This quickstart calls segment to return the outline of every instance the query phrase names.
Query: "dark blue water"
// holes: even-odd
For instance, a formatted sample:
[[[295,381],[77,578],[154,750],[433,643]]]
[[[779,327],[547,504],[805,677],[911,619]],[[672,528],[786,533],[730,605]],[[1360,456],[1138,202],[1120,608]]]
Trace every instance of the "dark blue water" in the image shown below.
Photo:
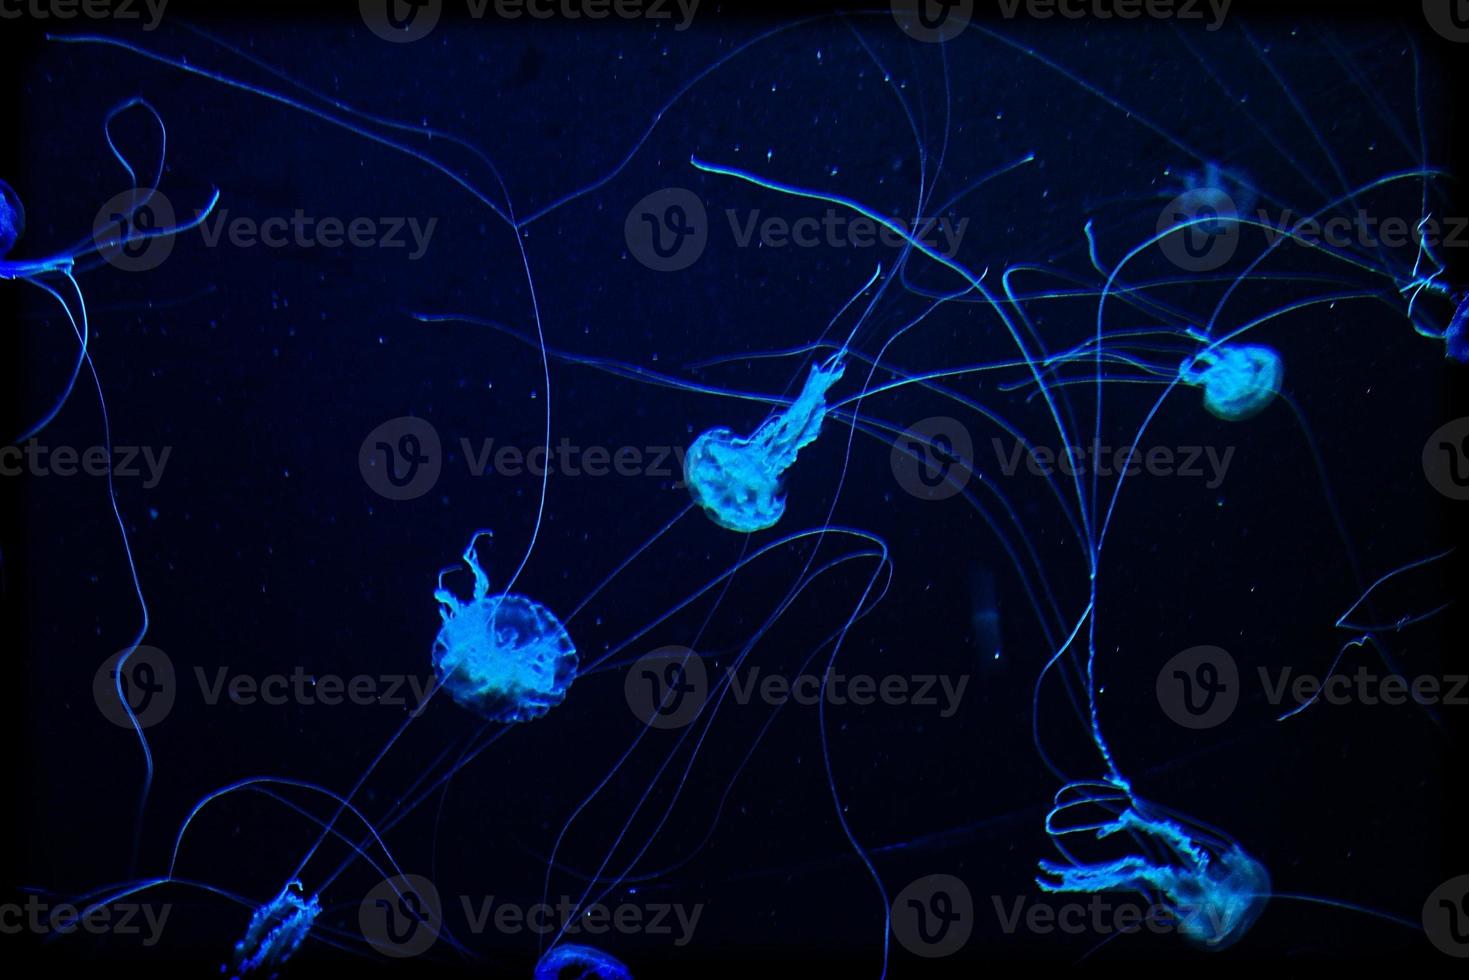
[[[639,976],[830,972],[907,977],[969,973],[992,961],[1147,961],[1201,971],[1251,961],[1408,960],[1441,970],[1464,947],[1422,925],[1430,893],[1464,870],[1448,834],[1459,684],[1454,542],[1465,524],[1457,470],[1463,378],[1442,337],[1467,274],[1452,181],[1463,51],[1411,11],[1382,22],[1232,11],[1224,23],[983,18],[943,45],[904,37],[889,9],[799,23],[698,9],[692,19],[520,22],[454,12],[412,43],[387,43],[346,3],[334,12],[134,21],[6,19],[12,118],[1,174],[27,208],[12,262],[87,250],[103,203],[132,186],[104,135],[108,110],[139,97],[167,127],[160,195],[181,223],[211,212],[129,267],[114,248],[80,258],[91,357],[55,419],[5,457],[3,561],[13,828],[6,837],[5,948],[40,962],[214,971],[293,875],[323,908],[284,975],[354,967],[528,977],[552,939],[515,918],[547,901],[566,942],[601,948]],[[1036,861],[1061,859],[1045,821],[1063,783],[1108,776],[1099,737],[1141,805],[1221,849],[1231,841],[1267,869],[1275,898],[1217,953],[1170,928],[1119,933],[1119,915],[1170,903],[1159,891],[1043,895]],[[476,530],[492,596],[508,588],[560,618],[583,671],[544,716],[506,726],[432,688],[436,577],[467,599],[464,546]],[[785,511],[774,527],[745,535],[712,522],[682,485],[681,453],[710,426],[748,436],[845,342],[851,349],[820,434],[784,476]],[[79,344],[58,298],[18,278],[4,287],[5,437],[25,431],[66,392]],[[1182,358],[1224,342],[1268,345],[1285,365],[1282,390],[1249,420],[1218,419],[1176,375]],[[1157,239],[1161,214],[1186,192],[1238,207],[1236,251],[1206,268],[1186,268]],[[651,652],[692,648],[707,677],[699,716],[651,726],[641,700]],[[1205,723],[1182,724],[1172,657],[1204,645],[1237,704]],[[1016,440],[1054,452],[1073,442],[1139,447],[1140,474],[1035,475]],[[372,922],[407,912],[384,879],[428,880],[440,898],[422,946],[398,946]],[[112,141],[149,188],[162,151],[156,117],[136,106],[112,121]],[[984,287],[857,219],[853,205],[894,220],[941,219],[928,240]],[[1063,840],[1079,862],[1133,855],[1180,868],[1158,837]],[[1346,218],[1344,243],[1270,245],[1268,230],[1314,214]],[[137,921],[57,934],[56,910],[97,901]],[[911,898],[952,914],[953,942],[913,940]],[[1301,677],[1341,677],[1340,695],[1310,704],[1273,688]],[[1388,675],[1437,686],[1426,704],[1380,704]],[[1437,249],[1383,239],[1431,215],[1445,222]],[[143,739],[118,704],[105,667],[120,652]],[[824,707],[757,693],[770,678],[827,694]],[[161,226],[158,195],[124,221],[133,236]],[[97,446],[115,478],[65,470]],[[54,268],[33,276],[80,309],[68,279]],[[524,460],[548,445],[554,460],[544,481]],[[959,880],[936,905],[928,875]],[[61,44],[44,32],[123,42]]]

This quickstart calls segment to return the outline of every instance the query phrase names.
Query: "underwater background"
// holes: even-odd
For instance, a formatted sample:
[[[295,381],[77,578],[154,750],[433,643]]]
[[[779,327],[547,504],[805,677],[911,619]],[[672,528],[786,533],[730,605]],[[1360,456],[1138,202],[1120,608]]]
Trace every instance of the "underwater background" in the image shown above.
[[[1374,17],[1238,3],[1213,30],[1205,19],[1039,18],[983,8],[949,38],[889,7],[758,15],[705,2],[688,15],[519,19],[429,3],[394,40],[371,2],[302,11],[169,5],[160,18],[6,18],[9,129],[0,174],[25,208],[24,233],[0,260],[7,446],[1,543],[11,749],[5,908],[43,908],[0,940],[18,959],[300,976],[353,967],[531,977],[548,947],[595,947],[639,977],[749,973],[944,976],[996,961],[1149,961],[1205,971],[1251,961],[1383,960],[1439,970],[1469,949],[1469,908],[1440,887],[1469,871],[1450,829],[1462,644],[1464,366],[1449,355],[1468,277],[1462,197],[1465,45],[1415,5]],[[1129,854],[1190,871],[1156,833],[1058,836],[1057,791],[1111,774],[1225,864],[1232,844],[1268,871],[1268,888],[1217,951],[1176,925],[1124,931],[1119,908],[1176,907],[1192,886],[1048,894],[1036,886],[1039,860],[1096,866]],[[489,589],[543,606],[577,650],[579,670],[546,710],[510,721],[433,672],[444,588],[472,600],[466,547],[474,532]],[[789,406],[827,358],[845,359],[819,429],[779,478],[786,506],[773,526],[744,532],[712,520],[684,480],[684,453],[710,428],[746,437]],[[1240,329],[1278,356],[1284,376],[1248,419],[1214,413],[1179,364]],[[297,945],[246,940],[253,914],[285,893],[321,899]],[[1157,452],[1135,477],[1026,463],[1091,443]],[[1319,213],[1348,216],[1353,239],[1323,248],[1269,239],[1270,228]],[[1445,240],[1430,251],[1361,234],[1361,217],[1444,220]],[[696,716],[652,712],[643,684],[701,665]],[[400,872],[433,883],[432,935],[393,931]],[[56,932],[57,906],[134,905],[140,927]],[[1363,695],[1390,673],[1442,682],[1431,703],[1384,704]],[[1341,697],[1308,703],[1278,685],[1366,671]],[[1187,682],[1219,684],[1232,705],[1204,719],[1189,712]],[[64,474],[55,452],[96,448],[114,472]],[[551,931],[479,913],[562,905]],[[1199,230],[1239,237],[1225,257],[1172,247]],[[1207,211],[1168,238],[1170,209],[1183,199]],[[921,226],[929,254],[872,220]],[[588,929],[587,904],[627,917]]]

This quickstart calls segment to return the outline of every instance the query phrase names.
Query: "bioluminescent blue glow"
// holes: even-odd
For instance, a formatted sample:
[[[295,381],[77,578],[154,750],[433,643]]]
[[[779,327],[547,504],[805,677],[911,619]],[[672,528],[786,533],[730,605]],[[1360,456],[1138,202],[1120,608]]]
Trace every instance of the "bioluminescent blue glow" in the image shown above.
[[[0,258],[6,255],[24,233],[25,223],[25,212],[20,198],[5,180],[0,180]]]
[[[478,562],[475,544],[490,532],[481,531],[474,534],[461,557],[473,575],[473,591],[468,601],[462,601],[441,584],[434,593],[443,623],[434,643],[432,658],[437,677],[458,703],[493,721],[518,722],[534,720],[562,702],[578,671],[577,651],[565,627],[549,609],[523,596],[501,593],[491,595],[489,579]]]
[[[725,427],[715,428],[702,433],[687,450],[683,473],[692,497],[718,525],[736,531],[748,534],[774,526],[784,513],[786,502],[780,490],[784,474],[796,460],[800,450],[818,438],[827,411],[826,392],[841,378],[846,366],[839,358],[812,368],[798,397],[786,408],[772,413],[751,436],[741,438]]]
[[[1218,839],[1203,831],[1190,831],[1173,818],[1143,815],[1149,805],[1131,796],[1130,790],[1114,783],[1070,785],[1058,793],[1056,805],[1047,818],[1047,829],[1069,860],[1065,863],[1042,859],[1036,885],[1047,893],[1089,893],[1131,891],[1148,896],[1169,912],[1180,934],[1208,949],[1224,949],[1244,935],[1263,910],[1271,895],[1270,878],[1262,864],[1246,853],[1237,843]],[[1090,837],[1100,842],[1120,833],[1132,836],[1145,853],[1089,863],[1073,855],[1069,837]],[[1105,813],[1104,817],[1077,816],[1073,811],[1083,808]],[[1145,856],[1156,851],[1160,858]]]
[[[533,980],[632,980],[632,974],[625,965],[609,954],[592,947],[581,945],[564,944],[554,947],[537,963]]]
[[[1433,244],[1323,238],[1317,225],[1385,211],[1422,231],[1445,204],[1416,48],[1369,32],[1139,24],[1138,72],[1116,72],[1116,44],[1091,23],[1044,31],[976,23],[944,44],[917,44],[882,10],[765,26],[572,33],[561,47],[445,23],[426,45],[383,44],[358,22],[229,34],[181,24],[135,41],[111,25],[50,39],[45,69],[160,90],[178,154],[165,169],[163,116],[140,98],[116,106],[102,130],[124,194],[90,239],[6,259],[72,223],[53,202],[91,189],[91,171],[51,189],[35,176],[63,145],[28,154],[25,203],[0,182],[0,276],[31,301],[21,322],[65,343],[26,362],[52,402],[32,426],[75,443],[77,376],[115,358],[132,443],[178,442],[179,484],[106,490],[129,562],[95,551],[80,479],[32,497],[55,531],[55,587],[35,634],[86,649],[133,608],[150,582],[177,634],[175,677],[211,679],[203,700],[188,685],[154,733],[133,709],[158,691],[118,659],[105,702],[122,701],[146,769],[130,864],[118,842],[36,861],[38,890],[85,889],[84,913],[121,901],[195,902],[203,909],[161,949],[200,947],[235,980],[354,955],[407,964],[470,963],[540,980],[622,980],[686,953],[692,976],[751,934],[814,961],[824,945],[869,954],[874,977],[907,976],[922,958],[896,899],[919,873],[953,871],[977,895],[1130,893],[1169,913],[1184,954],[1337,938],[1295,932],[1294,901],[1400,923],[1405,916],[1302,893],[1400,899],[1428,868],[1394,840],[1355,842],[1316,805],[1387,824],[1383,800],[1332,783],[1361,762],[1313,728],[1329,709],[1279,711],[1247,696],[1214,727],[1162,703],[1168,651],[1219,642],[1249,683],[1268,666],[1326,674],[1422,637],[1448,601],[1382,614],[1439,568],[1402,576],[1445,548],[1406,514],[1400,484],[1337,485],[1367,450],[1339,433],[1345,390],[1364,418],[1414,394],[1442,358],[1469,361],[1469,300],[1452,292]],[[411,261],[380,238],[258,247],[232,223],[416,213],[438,230]],[[609,907],[695,905],[714,914],[687,944],[655,930],[596,933]],[[201,226],[223,199],[219,221],[163,268],[83,277],[125,248]],[[1280,416],[1222,456],[1203,454],[1197,398],[1219,420]],[[1053,936],[1066,954],[1127,957],[1159,936]],[[108,797],[67,823],[66,842],[101,840],[120,823]],[[1259,761],[1289,752],[1324,771],[1310,798]],[[422,488],[396,495],[341,461],[356,449]],[[191,190],[181,224],[149,224],[164,175]],[[1008,936],[980,928],[953,965],[1005,957]],[[286,702],[234,697],[231,671],[265,691],[301,679]],[[1046,859],[989,862],[992,853],[1032,853],[1045,803]],[[239,492],[200,493],[238,455]],[[541,926],[488,935],[511,904]],[[84,671],[29,651],[73,693]],[[1331,879],[1344,844],[1377,863]],[[344,678],[368,682],[369,697],[326,706]],[[1281,454],[1317,478],[1280,492]],[[1433,744],[1414,736],[1390,747],[1405,769]],[[1306,588],[1278,548],[1328,570]],[[1195,817],[1252,793],[1219,830]],[[108,322],[94,345],[81,285]],[[151,516],[134,564],[132,508]],[[227,387],[259,407],[254,419],[214,392]],[[514,557],[488,563],[489,525]],[[115,582],[126,571],[135,590],[119,614]],[[1303,354],[1286,392],[1281,350]],[[1218,671],[1183,680],[1214,697]],[[393,948],[434,918],[421,946]],[[1382,536],[1362,548],[1362,514]]]
[[[1203,388],[1205,406],[1212,414],[1226,421],[1242,421],[1259,414],[1279,393],[1283,377],[1283,365],[1279,353],[1264,345],[1226,345],[1202,352],[1181,366],[1180,375],[1182,382]]]
[[[1447,356],[1461,363],[1469,363],[1469,292],[1460,299],[1445,333]]]
[[[275,899],[259,908],[252,916],[244,937],[236,944],[233,960],[227,972],[232,980],[245,980],[250,977],[270,977],[290,959],[305,940],[321,911],[319,899],[314,895],[303,897],[303,887],[299,881],[291,881]]]

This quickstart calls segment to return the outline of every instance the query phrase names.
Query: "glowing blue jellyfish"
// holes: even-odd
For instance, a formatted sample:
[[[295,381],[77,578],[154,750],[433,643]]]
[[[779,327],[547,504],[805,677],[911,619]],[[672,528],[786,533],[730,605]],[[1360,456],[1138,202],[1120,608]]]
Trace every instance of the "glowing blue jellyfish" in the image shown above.
[[[1123,832],[1160,847],[1143,847],[1144,854],[1161,853],[1159,860],[1134,854],[1101,863],[1082,863],[1062,846],[1070,864],[1041,860],[1037,885],[1047,893],[1095,893],[1113,891],[1136,891],[1148,896],[1170,912],[1182,936],[1210,950],[1224,949],[1245,935],[1270,898],[1271,884],[1267,870],[1236,843],[1201,829],[1186,829],[1179,821],[1145,814],[1153,809],[1122,787],[1110,782],[1070,784],[1059,793],[1045,827],[1059,844],[1065,836],[1092,832],[1098,840]],[[1072,810],[1085,806],[1105,806],[1109,815],[1096,821],[1062,825]]]
[[[458,703],[494,721],[517,722],[537,719],[562,701],[578,670],[577,652],[564,626],[547,608],[525,597],[506,593],[489,595],[489,580],[476,559],[475,546],[480,537],[491,533],[481,530],[472,537],[462,556],[474,577],[473,595],[467,603],[459,600],[440,583],[434,594],[441,606],[442,625],[434,644],[432,658],[438,679]]]
[[[692,496],[716,524],[731,530],[748,533],[772,527],[784,513],[785,499],[780,493],[782,475],[795,461],[800,450],[818,437],[826,411],[825,393],[842,375],[846,366],[836,357],[813,368],[799,396],[787,409],[771,414],[752,435],[745,439],[722,427],[704,431],[690,447],[685,458],[684,477]]]
[[[5,181],[0,180],[0,256],[6,255],[25,231],[25,213],[19,197]]]
[[[537,964],[533,980],[632,980],[632,974],[625,965],[610,955],[591,947],[576,945],[559,945],[546,953]]]
[[[1180,368],[1180,378],[1184,383],[1204,388],[1204,406],[1214,415],[1227,421],[1239,421],[1253,417],[1265,408],[1279,391],[1283,377],[1283,365],[1279,354],[1272,348],[1261,345],[1222,346],[1205,350],[1184,363]]]
[[[243,938],[236,943],[232,963],[227,969],[222,967],[221,972],[236,980],[266,971],[272,976],[296,951],[304,941],[321,910],[317,895],[302,898],[303,885],[294,879],[271,901],[255,912]]]
[[[1466,334],[1469,330],[1469,293],[1466,293],[1461,299],[1445,333],[1447,356],[1461,363],[1469,363],[1469,338]]]

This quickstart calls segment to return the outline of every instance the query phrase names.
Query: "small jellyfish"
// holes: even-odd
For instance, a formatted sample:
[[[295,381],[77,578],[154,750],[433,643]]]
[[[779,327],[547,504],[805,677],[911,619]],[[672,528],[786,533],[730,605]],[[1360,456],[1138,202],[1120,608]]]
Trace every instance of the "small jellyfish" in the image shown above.
[[[1279,392],[1283,376],[1283,365],[1279,354],[1272,348],[1261,345],[1223,346],[1206,350],[1184,362],[1180,368],[1180,379],[1186,384],[1203,387],[1204,391],[1204,406],[1216,417],[1229,421],[1239,421],[1251,418],[1261,412]]]
[[[4,180],[0,180],[0,257],[6,256],[25,230],[25,212],[18,195]]]
[[[632,974],[625,965],[610,955],[592,947],[576,945],[560,945],[547,952],[537,964],[533,980],[632,980]]]
[[[1057,832],[1052,823],[1060,812],[1080,803],[1059,804],[1048,819],[1048,830],[1054,837],[1093,830],[1098,840],[1122,832],[1160,844],[1164,860],[1132,854],[1112,861],[1090,864],[1064,864],[1043,860],[1038,863],[1043,876],[1035,882],[1046,893],[1132,891],[1156,895],[1185,938],[1209,950],[1220,950],[1234,943],[1246,933],[1263,910],[1271,895],[1271,882],[1265,867],[1232,841],[1221,840],[1204,831],[1191,832],[1173,820],[1139,813],[1140,801],[1135,801],[1108,819]]]
[[[472,598],[463,602],[441,585],[434,592],[443,622],[434,644],[432,658],[438,680],[459,704],[495,721],[511,723],[537,719],[562,701],[578,670],[578,657],[573,643],[562,623],[545,607],[525,597],[506,593],[489,595],[489,580],[476,559],[475,546],[480,537],[491,532],[477,531],[461,556],[475,578]]]
[[[233,959],[228,968],[221,966],[221,972],[236,980],[263,973],[272,977],[289,960],[304,941],[321,910],[318,896],[301,897],[304,889],[300,881],[293,880],[270,902],[259,908],[252,917],[244,937],[235,944]]]
[[[800,450],[818,437],[827,410],[825,393],[842,375],[846,366],[835,358],[813,368],[798,398],[784,410],[771,414],[749,438],[741,438],[725,427],[706,430],[691,445],[685,457],[684,478],[692,496],[716,524],[746,534],[773,526],[784,513],[785,499],[780,492],[783,474],[795,461]]]

